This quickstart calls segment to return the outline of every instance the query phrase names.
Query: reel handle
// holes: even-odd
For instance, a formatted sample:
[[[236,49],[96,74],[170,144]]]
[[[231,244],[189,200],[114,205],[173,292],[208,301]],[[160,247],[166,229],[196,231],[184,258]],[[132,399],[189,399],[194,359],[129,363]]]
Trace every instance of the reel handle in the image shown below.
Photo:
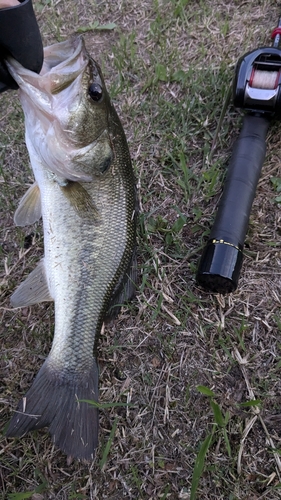
[[[218,206],[218,210],[210,236],[201,258],[196,278],[198,283],[209,291],[220,293],[229,293],[234,291],[237,286],[242,264],[244,243],[249,221],[250,213],[266,152],[266,137],[269,125],[269,118],[246,114],[244,118],[242,130],[235,144],[228,170],[222,196]]]

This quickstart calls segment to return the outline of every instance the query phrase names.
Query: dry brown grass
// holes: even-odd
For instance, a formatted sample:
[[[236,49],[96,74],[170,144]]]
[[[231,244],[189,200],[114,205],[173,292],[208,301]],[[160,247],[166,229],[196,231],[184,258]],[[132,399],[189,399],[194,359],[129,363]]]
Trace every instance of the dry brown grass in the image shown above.
[[[196,266],[214,216],[222,185],[224,167],[241,123],[238,113],[229,107],[212,163],[208,164],[208,155],[225,93],[231,80],[235,62],[247,50],[270,43],[270,31],[277,23],[280,7],[273,1],[142,1],[36,1],[35,5],[45,45],[67,37],[78,28],[96,20],[103,24],[114,21],[119,27],[111,31],[86,32],[85,37],[88,50],[102,65],[126,132],[139,181],[143,227],[139,234],[139,291],[136,301],[126,308],[113,324],[106,326],[99,348],[101,402],[128,402],[131,406],[102,410],[100,416],[100,445],[95,461],[89,465],[74,463],[68,466],[64,455],[53,447],[46,430],[38,431],[18,440],[0,438],[0,482],[5,500],[13,493],[30,491],[32,500],[55,499],[189,499],[194,463],[201,443],[212,428],[214,417],[208,398],[197,390],[198,385],[207,386],[213,391],[223,414],[230,413],[226,429],[232,453],[228,454],[222,430],[216,429],[199,486],[198,498],[203,500],[277,500],[280,496],[281,402],[280,359],[280,210],[274,199],[276,195],[270,177],[281,177],[279,157],[280,143],[280,124],[272,126],[268,138],[268,151],[252,212],[242,273],[237,291],[230,296],[210,295],[200,289],[195,281]],[[24,144],[22,115],[14,92],[0,97],[1,141],[0,193],[1,247],[1,320],[0,334],[1,426],[3,430],[20,396],[25,393],[50,349],[54,322],[53,307],[45,304],[17,310],[10,309],[9,296],[25,274],[33,269],[43,250],[41,227],[16,229],[12,217],[18,201],[32,180]],[[117,427],[106,464],[101,469],[99,464],[116,417]],[[181,153],[190,169],[186,190],[178,184],[184,173],[179,166]],[[172,229],[180,211],[187,221],[180,232]],[[240,405],[251,399],[261,399],[260,409]],[[24,250],[25,237],[31,233],[31,246]],[[173,76],[180,70],[184,72],[181,79]]]

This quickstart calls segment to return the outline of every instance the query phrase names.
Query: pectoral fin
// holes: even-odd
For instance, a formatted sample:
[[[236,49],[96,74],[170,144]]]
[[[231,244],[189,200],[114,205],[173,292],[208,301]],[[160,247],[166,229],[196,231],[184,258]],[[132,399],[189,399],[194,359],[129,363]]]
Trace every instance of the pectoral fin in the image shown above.
[[[51,301],[53,300],[50,294],[47,282],[44,263],[44,260],[41,260],[37,266],[30,274],[26,279],[16,290],[11,297],[11,305],[14,307],[24,307],[46,301]]]
[[[36,181],[28,190],[25,194],[21,200],[17,209],[14,216],[14,221],[17,226],[23,226],[30,225],[39,220],[41,216],[41,201],[40,190]]]
[[[77,213],[81,218],[91,218],[97,220],[99,217],[98,211],[90,195],[86,189],[78,182],[68,181],[66,185],[61,187],[62,191],[69,201]]]

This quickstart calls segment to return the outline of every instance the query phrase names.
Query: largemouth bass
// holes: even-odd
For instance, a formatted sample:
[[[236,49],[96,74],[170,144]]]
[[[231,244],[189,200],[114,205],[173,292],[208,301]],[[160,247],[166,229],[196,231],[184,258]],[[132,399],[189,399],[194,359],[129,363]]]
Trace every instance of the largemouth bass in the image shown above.
[[[47,426],[55,444],[70,457],[91,460],[98,444],[98,407],[83,400],[98,402],[98,368],[95,354],[97,341],[104,319],[134,293],[135,270],[136,204],[135,181],[126,139],[122,126],[108,95],[100,68],[88,54],[80,37],[44,48],[44,63],[40,76],[26,69],[14,60],[8,59],[9,70],[19,86],[19,94],[25,117],[26,142],[36,182],[23,197],[15,214],[15,223],[22,226],[35,222],[42,214],[44,234],[44,257],[36,268],[11,296],[11,304],[16,307],[29,306],[39,302],[53,300],[55,304],[55,332],[51,350],[28,392],[20,403],[9,424],[7,436],[21,436],[29,431]]]

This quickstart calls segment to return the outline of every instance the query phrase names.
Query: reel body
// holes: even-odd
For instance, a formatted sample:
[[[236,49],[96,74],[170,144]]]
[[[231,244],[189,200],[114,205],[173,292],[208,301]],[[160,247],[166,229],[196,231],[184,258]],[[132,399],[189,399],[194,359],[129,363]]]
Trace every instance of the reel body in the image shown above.
[[[262,47],[246,54],[238,60],[235,75],[233,82],[233,103],[235,107],[244,109],[250,112],[273,115],[281,115],[281,49],[270,47]]]

